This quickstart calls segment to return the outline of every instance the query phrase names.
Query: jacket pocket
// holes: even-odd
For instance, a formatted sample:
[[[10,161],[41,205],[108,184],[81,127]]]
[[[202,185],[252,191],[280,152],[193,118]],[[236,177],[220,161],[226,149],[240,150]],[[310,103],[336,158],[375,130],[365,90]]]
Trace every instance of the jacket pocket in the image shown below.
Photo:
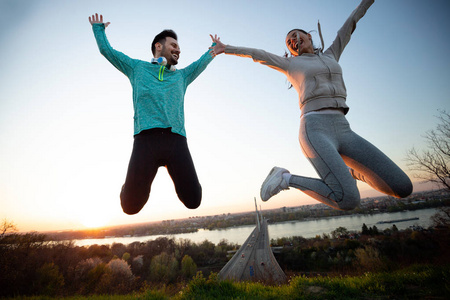
[[[305,90],[304,103],[317,98],[323,98],[339,96],[340,97],[346,97],[346,90],[344,82],[341,73],[328,73],[324,73],[316,74],[313,79],[311,83],[306,86]]]
[[[346,91],[346,89],[342,74],[343,73],[331,73],[332,83],[334,95],[332,96],[345,97],[347,96]]]

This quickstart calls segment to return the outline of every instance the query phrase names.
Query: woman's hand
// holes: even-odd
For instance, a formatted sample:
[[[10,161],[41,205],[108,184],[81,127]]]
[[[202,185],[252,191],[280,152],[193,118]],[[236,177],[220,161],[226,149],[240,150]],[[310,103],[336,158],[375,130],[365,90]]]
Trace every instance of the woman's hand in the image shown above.
[[[208,48],[213,50],[212,52],[214,56],[218,55],[224,52],[226,45],[221,42],[219,37],[215,33],[214,38],[210,33],[210,37],[211,37],[214,45]]]
[[[89,21],[91,25],[96,24],[103,24],[105,25],[105,29],[110,23],[111,22],[104,23],[103,21],[103,17],[104,16],[100,15],[100,18],[97,13],[94,15],[91,16],[93,17],[89,17]]]

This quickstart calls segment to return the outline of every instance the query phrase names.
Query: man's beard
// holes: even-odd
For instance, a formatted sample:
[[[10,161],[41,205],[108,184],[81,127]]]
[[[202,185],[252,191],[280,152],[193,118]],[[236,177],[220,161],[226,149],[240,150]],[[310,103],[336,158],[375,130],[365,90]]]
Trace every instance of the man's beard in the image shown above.
[[[167,48],[163,46],[162,53],[161,51],[161,56],[165,57],[167,60],[167,64],[170,65],[177,65],[178,61],[173,58],[172,54]]]

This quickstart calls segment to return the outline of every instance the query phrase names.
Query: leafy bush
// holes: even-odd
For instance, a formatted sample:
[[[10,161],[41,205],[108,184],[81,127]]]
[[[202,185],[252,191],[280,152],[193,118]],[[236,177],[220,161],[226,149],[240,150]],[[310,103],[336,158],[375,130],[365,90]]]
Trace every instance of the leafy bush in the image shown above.
[[[178,262],[173,255],[170,255],[163,251],[162,253],[153,257],[151,261],[150,270],[150,279],[154,281],[172,282],[176,279],[178,272]]]
[[[189,279],[193,277],[197,272],[197,266],[191,257],[187,255],[186,255],[182,258],[181,265],[181,273],[184,278]]]
[[[382,259],[378,250],[370,246],[366,246],[363,248],[359,248],[355,250],[356,262],[357,266],[361,268],[366,271],[378,271],[383,269],[384,267],[384,263]]]
[[[53,296],[57,294],[61,289],[64,285],[64,278],[59,271],[59,267],[51,263],[47,263],[38,269],[36,273],[37,277],[34,282],[35,292],[38,294]]]
[[[113,259],[106,265],[104,271],[96,288],[96,292],[102,294],[123,294],[128,293],[132,291],[134,287],[133,283],[134,277],[130,267],[127,262],[121,259]]]

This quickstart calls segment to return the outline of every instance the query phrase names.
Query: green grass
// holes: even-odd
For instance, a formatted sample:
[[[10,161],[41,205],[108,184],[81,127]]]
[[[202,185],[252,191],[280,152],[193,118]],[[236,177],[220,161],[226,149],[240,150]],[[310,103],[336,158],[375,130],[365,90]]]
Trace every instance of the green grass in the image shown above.
[[[307,277],[303,276],[295,277],[286,285],[270,287],[255,283],[236,283],[219,281],[214,276],[207,279],[197,276],[188,285],[175,299],[298,299],[386,299],[390,298],[401,299],[421,299],[434,296],[438,299],[450,299],[450,267],[413,266],[407,269],[395,272],[375,273],[367,273],[361,276],[315,277]]]
[[[206,279],[200,272],[177,293],[165,288],[157,289],[148,289],[144,292],[127,295],[103,296],[93,296],[85,297],[79,296],[63,298],[69,300],[89,299],[96,300],[118,300],[137,299],[160,300],[164,299],[183,300],[193,300],[212,299],[216,300],[227,299],[241,300],[252,299],[375,299],[450,299],[450,266],[438,266],[419,265],[393,272],[367,273],[361,276],[341,276],[331,277],[327,276],[311,277],[301,276],[293,277],[288,284],[279,286],[266,286],[262,284],[253,282],[240,282],[220,281],[215,273]],[[43,297],[17,297],[12,299],[37,300],[48,300],[57,298]]]

